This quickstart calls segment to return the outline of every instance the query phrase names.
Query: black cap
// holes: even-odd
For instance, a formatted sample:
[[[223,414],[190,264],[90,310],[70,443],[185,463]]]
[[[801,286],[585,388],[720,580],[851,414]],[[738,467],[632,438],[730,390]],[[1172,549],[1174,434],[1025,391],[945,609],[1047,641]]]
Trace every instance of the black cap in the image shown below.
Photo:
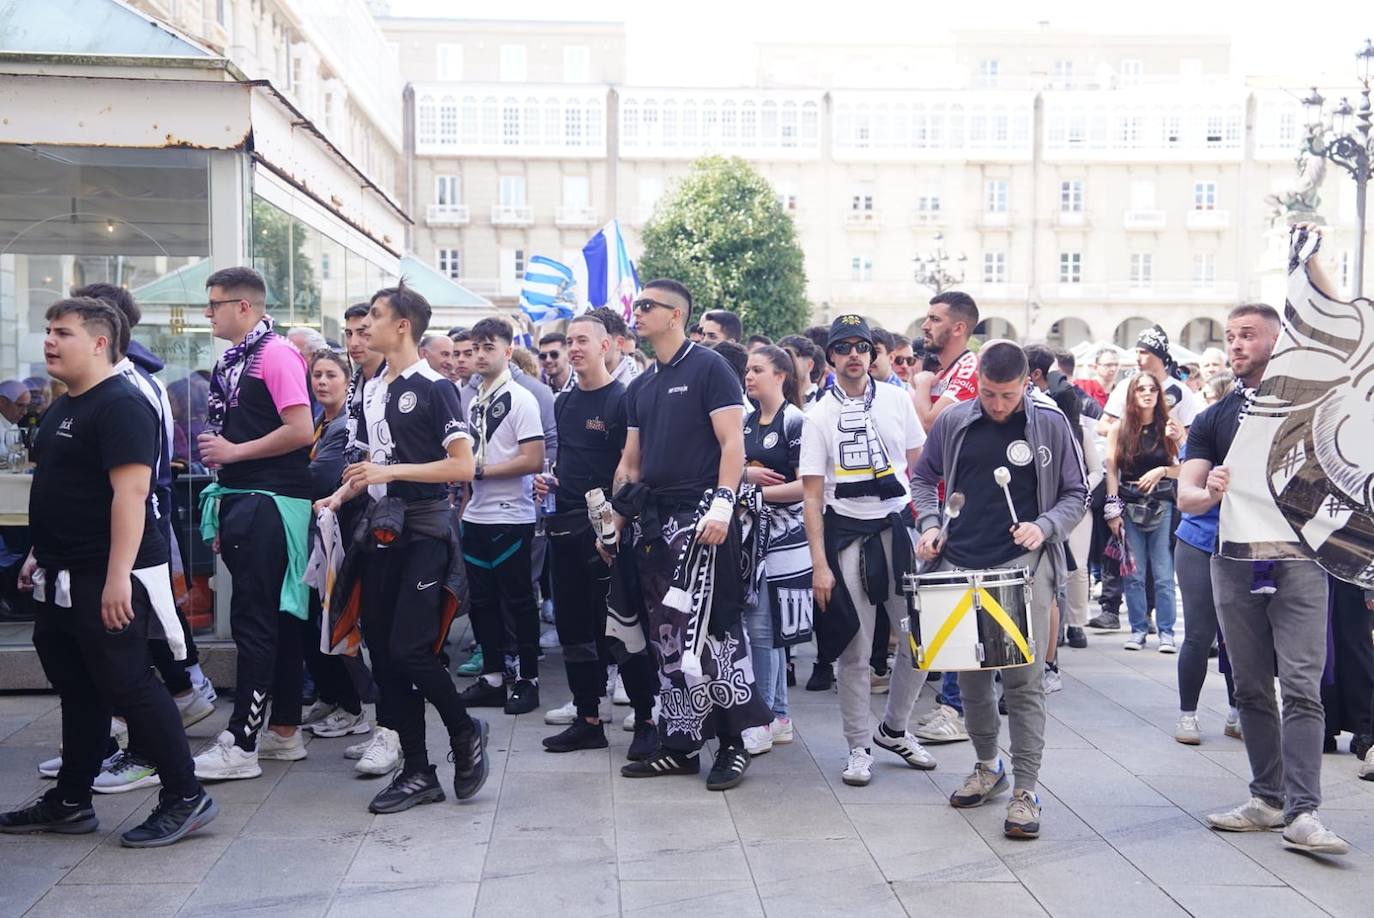
[[[873,338],[869,325],[862,316],[855,314],[844,314],[837,317],[832,323],[827,341],[826,350],[828,351],[836,342],[851,338],[858,338],[867,342],[872,346]]]

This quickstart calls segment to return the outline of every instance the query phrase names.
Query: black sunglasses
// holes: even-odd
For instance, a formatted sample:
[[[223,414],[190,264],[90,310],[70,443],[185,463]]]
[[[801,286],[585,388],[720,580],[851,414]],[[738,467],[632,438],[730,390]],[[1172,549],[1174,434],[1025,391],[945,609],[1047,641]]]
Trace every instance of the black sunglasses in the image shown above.
[[[540,360],[550,360],[559,358],[561,355],[561,351],[551,351],[547,352],[541,352],[537,355]]]
[[[831,345],[829,349],[830,352],[844,356],[849,355],[852,350],[860,354],[866,354],[872,351],[872,345],[866,341],[860,341],[854,342],[842,341]]]
[[[645,297],[634,301],[632,305],[632,311],[636,313],[647,311],[657,307],[671,310],[677,307]]]
[[[895,365],[900,366],[916,365],[916,358],[913,356],[902,356],[895,356],[891,358],[891,362]]]

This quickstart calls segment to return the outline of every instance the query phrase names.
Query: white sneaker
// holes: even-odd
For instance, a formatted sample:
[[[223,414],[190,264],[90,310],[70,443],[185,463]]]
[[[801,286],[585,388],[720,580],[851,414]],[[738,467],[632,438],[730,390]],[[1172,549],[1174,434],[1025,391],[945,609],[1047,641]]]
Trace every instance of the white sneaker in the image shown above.
[[[92,785],[92,791],[104,794],[122,793],[148,787],[160,786],[161,782],[154,765],[126,752],[121,752],[109,760],[96,777]]]
[[[912,732],[915,737],[924,742],[932,744],[939,744],[965,741],[969,739],[963,716],[955,709],[947,705],[939,705],[933,716],[923,723],[919,723]]]
[[[865,786],[870,783],[873,758],[869,751],[859,746],[850,750],[846,767],[842,774],[842,780],[845,784],[853,786]]]
[[[306,726],[316,737],[330,738],[369,733],[372,728],[363,710],[354,715],[340,708],[324,718]]]
[[[548,725],[571,725],[577,718],[576,703],[570,700],[562,706],[545,712],[543,721]]]
[[[1175,729],[1174,738],[1178,743],[1188,745],[1201,745],[1201,735],[1199,719],[1196,713],[1182,713]]]
[[[226,780],[255,778],[262,774],[257,751],[248,752],[235,745],[233,734],[223,730],[218,736],[215,743],[200,753],[194,760],[196,778],[204,780]]]
[[[1165,633],[1159,634],[1159,641],[1158,652],[1162,654],[1177,654],[1177,645],[1173,634]]]
[[[541,601],[540,619],[546,623],[551,624],[555,623],[555,607],[552,599],[546,598]]]
[[[1374,781],[1374,745],[1368,750],[1358,773],[1358,777],[1363,780]]]
[[[790,717],[775,717],[769,728],[772,734],[772,740],[774,744],[786,744],[794,742],[794,726]]]
[[[1344,855],[1349,853],[1349,844],[1343,839],[1323,825],[1315,812],[1306,812],[1298,815],[1284,830],[1282,835],[1284,848],[1314,853],[1333,855]]]
[[[561,645],[556,629],[549,629],[541,634],[539,641],[540,650],[552,650],[559,649]]]
[[[752,756],[759,756],[771,751],[773,744],[771,730],[766,727],[753,727],[745,729],[742,733],[742,738],[747,752]]]
[[[912,733],[908,731],[899,736],[892,736],[887,733],[885,725],[881,723],[873,734],[873,742],[880,747],[900,756],[910,767],[921,770],[933,770],[938,766],[933,756],[921,746]]]
[[[346,747],[344,753],[344,758],[350,760],[357,760],[361,759],[376,740],[376,734],[375,732],[366,739],[358,743]],[[384,728],[378,727],[379,731]]]
[[[1242,741],[1244,737],[1240,722],[1239,712],[1233,708],[1228,715],[1224,729],[1224,735]]]
[[[1283,828],[1284,815],[1282,809],[1273,807],[1257,797],[1251,797],[1248,801],[1227,812],[1207,815],[1206,820],[1210,827],[1221,831],[1242,832],[1270,831]]]
[[[374,733],[373,741],[360,758],[355,768],[359,773],[373,775],[386,775],[398,768],[400,757],[399,733],[388,728],[379,726]]]
[[[317,700],[302,714],[301,726],[306,727],[324,720],[339,709],[337,705]]]
[[[184,729],[188,728],[214,714],[214,706],[199,693],[194,688],[184,696],[174,696],[173,699],[176,703]]]
[[[614,705],[624,706],[630,704],[630,700],[624,686],[623,680],[618,673],[615,680],[612,700]]]
[[[297,761],[305,759],[308,754],[305,746],[303,730],[298,729],[289,736],[281,736],[268,728],[259,733],[257,744],[257,755],[260,760]]]
[[[1044,690],[1046,694],[1059,692],[1063,690],[1063,684],[1061,675],[1058,670],[1053,670],[1046,668],[1044,676]]]
[[[60,755],[51,759],[41,762],[38,766],[38,772],[42,777],[52,779],[57,778],[63,763],[63,757]],[[124,751],[120,750],[102,761],[102,770],[109,767],[123,755]]]
[[[877,673],[870,668],[870,693],[874,695],[886,694],[890,692],[891,673],[890,671],[880,674]]]
[[[217,693],[212,682],[208,676],[198,683],[193,681],[193,689],[207,701],[213,704],[217,699]]]

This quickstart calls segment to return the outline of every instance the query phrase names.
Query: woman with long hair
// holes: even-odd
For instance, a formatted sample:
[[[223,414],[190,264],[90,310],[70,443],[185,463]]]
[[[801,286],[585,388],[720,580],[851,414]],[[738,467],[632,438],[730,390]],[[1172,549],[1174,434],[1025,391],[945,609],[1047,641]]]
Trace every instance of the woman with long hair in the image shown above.
[[[1122,577],[1131,633],[1124,646],[1131,651],[1145,648],[1148,630],[1148,607],[1144,576],[1148,569],[1153,577],[1160,653],[1175,653],[1177,649],[1173,633],[1175,621],[1174,564],[1169,544],[1178,473],[1177,444],[1168,431],[1169,418],[1160,384],[1151,373],[1141,372],[1132,377],[1127,385],[1124,415],[1108,434],[1106,473],[1106,514],[1112,534],[1124,538],[1136,560],[1134,571]]]
[[[745,458],[745,481],[760,490],[764,505],[755,520],[760,562],[754,576],[758,599],[745,612],[756,686],[775,716],[770,726],[747,729],[743,737],[747,751],[754,755],[769,751],[774,743],[792,742],[793,729],[788,710],[785,647],[811,638],[811,567],[802,517],[802,482],[797,473],[804,416],[793,363],[786,351],[774,345],[762,345],[749,354],[745,372],[745,392],[757,407],[744,420]]]

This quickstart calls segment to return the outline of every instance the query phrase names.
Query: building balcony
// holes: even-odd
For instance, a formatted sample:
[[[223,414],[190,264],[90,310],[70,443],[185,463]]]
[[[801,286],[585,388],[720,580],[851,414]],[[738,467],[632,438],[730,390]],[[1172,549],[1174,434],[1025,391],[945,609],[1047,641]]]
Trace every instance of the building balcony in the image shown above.
[[[850,210],[846,215],[846,226],[851,229],[862,229],[875,230],[879,228],[880,222],[877,213],[871,210]]]
[[[558,206],[555,211],[555,225],[562,228],[570,228],[593,227],[598,225],[598,214],[595,208],[587,206]]]
[[[1236,282],[1214,282],[1210,283],[1184,282],[1161,282],[1135,283],[1127,281],[1107,283],[1107,298],[1114,301],[1157,301],[1180,302],[1235,302],[1240,288]]]
[[[1090,299],[1099,300],[1105,298],[1107,290],[1107,285],[1099,283],[1059,283],[1044,285],[1041,289],[1041,293],[1044,299],[1079,300]]]
[[[470,221],[470,211],[468,205],[458,204],[430,204],[426,209],[426,223],[431,226],[456,226],[467,225]]]
[[[1164,229],[1167,221],[1166,212],[1158,209],[1132,209],[1124,211],[1123,220],[1123,229],[1130,231],[1155,231]]]
[[[1002,211],[985,211],[980,214],[979,222],[982,228],[995,229],[1000,229],[1010,227],[1010,213],[1004,210]]]
[[[970,294],[978,301],[1024,301],[1028,294],[1028,284],[997,282],[970,282],[952,285],[953,289],[961,290]]]
[[[912,222],[914,226],[937,227],[942,227],[948,225],[948,220],[944,212],[940,210],[916,210],[912,216]]]
[[[491,224],[498,226],[508,226],[519,227],[532,225],[534,221],[533,208],[529,206],[499,205],[494,205],[491,210]]]
[[[1066,228],[1070,229],[1081,228],[1086,225],[1086,214],[1082,211],[1071,211],[1061,210],[1056,213],[1056,226],[1060,228]]]
[[[1215,231],[1227,229],[1230,224],[1230,218],[1229,211],[1219,210],[1201,210],[1195,209],[1187,212],[1186,224],[1188,229],[1193,230]]]

